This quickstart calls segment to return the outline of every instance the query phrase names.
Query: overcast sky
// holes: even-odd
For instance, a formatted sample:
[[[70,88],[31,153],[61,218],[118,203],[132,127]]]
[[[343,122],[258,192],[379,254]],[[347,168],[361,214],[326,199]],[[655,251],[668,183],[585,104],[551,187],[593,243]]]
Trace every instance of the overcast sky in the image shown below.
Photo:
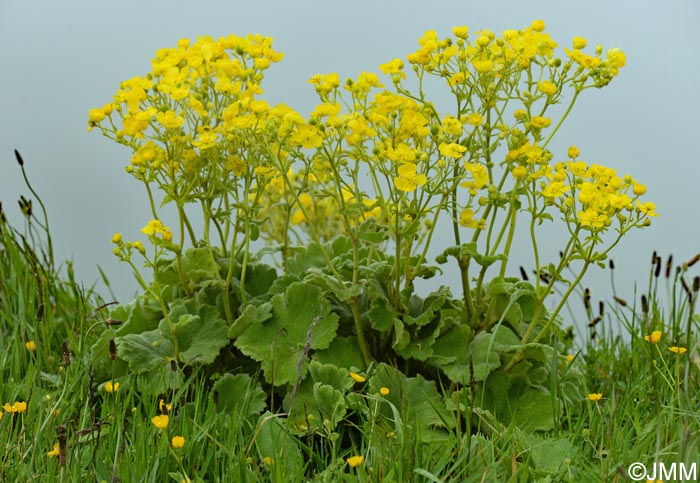
[[[97,264],[106,271],[121,302],[127,302],[137,291],[129,268],[112,257],[111,234],[122,231],[127,239],[139,239],[139,229],[149,220],[142,186],[123,171],[131,153],[100,135],[86,130],[88,110],[108,102],[122,80],[147,73],[156,49],[175,46],[180,37],[257,33],[275,38],[274,47],[285,53],[285,60],[269,69],[264,85],[269,103],[284,102],[307,115],[316,97],[306,80],[315,73],[337,71],[342,76],[356,76],[361,70],[376,71],[379,64],[415,51],[417,38],[428,28],[447,36],[455,25],[468,25],[471,31],[487,28],[496,32],[527,27],[533,19],[544,19],[548,31],[561,46],[569,46],[573,35],[587,37],[590,46],[619,47],[626,52],[628,65],[608,88],[585,92],[552,148],[562,150],[575,143],[581,150],[583,160],[611,166],[649,185],[648,195],[662,215],[649,229],[634,232],[612,253],[617,265],[617,287],[622,296],[632,296],[635,281],[645,283],[652,250],[687,260],[700,250],[698,187],[700,172],[697,143],[700,136],[699,94],[700,3],[695,0],[642,1],[638,0],[538,1],[406,1],[355,0],[351,2],[319,1],[155,1],[0,0],[0,199],[12,220],[19,221],[16,199],[25,191],[12,153],[16,147],[22,153],[31,178],[48,206],[58,259],[73,258],[78,276],[89,286],[98,279]],[[608,275],[600,272],[586,281],[603,294]],[[563,240],[552,239],[550,246],[553,251]]]

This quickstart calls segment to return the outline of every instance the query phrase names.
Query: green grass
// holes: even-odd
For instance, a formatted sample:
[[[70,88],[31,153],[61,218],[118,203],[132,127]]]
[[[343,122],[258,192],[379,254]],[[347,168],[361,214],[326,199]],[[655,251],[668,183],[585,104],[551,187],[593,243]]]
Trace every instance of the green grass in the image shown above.
[[[0,404],[27,402],[26,412],[5,411],[0,422],[0,481],[173,481],[274,482],[303,481],[432,482],[627,481],[627,466],[634,462],[700,463],[700,416],[697,296],[699,285],[690,266],[661,270],[660,260],[651,265],[648,289],[634,301],[611,301],[586,340],[578,340],[581,350],[572,362],[586,373],[586,393],[603,393],[598,403],[585,399],[567,408],[553,433],[531,433],[501,425],[485,412],[467,414],[453,403],[447,433],[422,433],[409,418],[363,385],[355,385],[352,405],[337,428],[309,436],[287,427],[279,408],[270,408],[260,416],[254,407],[266,398],[249,388],[241,404],[223,408],[209,380],[193,372],[178,391],[158,397],[146,395],[131,376],[120,378],[117,392],[107,393],[104,382],[93,379],[91,348],[107,325],[105,301],[92,289],[84,289],[74,276],[70,264],[55,268],[46,219],[40,220],[31,212],[20,231],[0,221]],[[167,430],[158,430],[150,420],[161,411],[170,417]],[[181,434],[186,442],[181,450],[171,447],[171,437]],[[643,339],[657,329],[663,332],[658,344]],[[346,459],[359,454],[365,460],[352,469]],[[673,353],[669,347],[687,347],[686,354]],[[593,320],[598,314],[590,309],[581,316]],[[119,362],[110,358],[99,362],[109,367]],[[48,455],[60,441],[58,456]]]

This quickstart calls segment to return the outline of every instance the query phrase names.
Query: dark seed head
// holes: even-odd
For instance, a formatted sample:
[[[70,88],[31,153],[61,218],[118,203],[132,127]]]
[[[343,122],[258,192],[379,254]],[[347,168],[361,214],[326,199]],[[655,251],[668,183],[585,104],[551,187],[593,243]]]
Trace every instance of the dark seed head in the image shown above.
[[[16,159],[19,165],[22,166],[24,165],[24,162],[20,154],[16,148],[14,151],[14,152]]]
[[[115,341],[112,337],[109,341],[109,353],[110,357],[112,360],[116,360],[117,356],[117,349]]]
[[[617,296],[615,296],[612,298],[616,301],[615,302],[624,307],[627,307],[628,303],[623,299]]]
[[[38,307],[35,315],[35,319],[38,321],[42,321],[43,319],[44,313],[44,309],[45,307],[43,303],[41,303]]]

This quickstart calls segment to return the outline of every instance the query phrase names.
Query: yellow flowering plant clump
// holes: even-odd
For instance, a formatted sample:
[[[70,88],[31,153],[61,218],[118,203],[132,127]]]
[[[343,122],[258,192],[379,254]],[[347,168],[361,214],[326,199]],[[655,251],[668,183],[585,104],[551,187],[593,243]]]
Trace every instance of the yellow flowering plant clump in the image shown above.
[[[585,90],[606,87],[627,63],[621,49],[588,48],[586,39],[577,36],[562,53],[540,19],[520,30],[470,32],[468,26],[455,27],[449,37],[426,30],[414,52],[344,80],[338,73],[319,73],[308,79],[319,100],[306,117],[285,104],[272,105],[263,99],[262,80],[269,66],[283,59],[266,36],[183,39],[174,47],[157,51],[150,73],[124,81],[110,103],[89,112],[88,130],[97,129],[132,152],[125,170],[145,186],[150,210],[142,230],[153,249],[115,234],[114,254],[134,268],[145,294],[129,306],[116,308],[110,316],[141,328],[109,333],[132,371],[171,374],[158,389],[162,393],[182,382],[181,367],[214,363],[223,347],[236,348],[226,354],[260,362],[266,383],[295,391],[307,389],[308,357],[330,361],[358,382],[372,362],[411,360],[411,370],[433,375],[436,368],[456,384],[487,383],[492,372],[527,367],[549,373],[541,342],[563,344],[557,332],[560,310],[591,265],[601,264],[623,236],[657,216],[654,204],[643,199],[647,188],[634,178],[597,163],[585,162],[574,145],[564,153],[552,151],[552,140]],[[434,259],[441,265],[454,257],[460,274],[460,297],[443,286],[424,297],[415,293],[415,279],[435,277],[441,269],[427,260],[438,243],[442,253]],[[535,276],[532,283],[507,275],[516,233],[530,237]],[[538,226],[559,217],[566,232],[560,257],[554,262],[539,252]],[[566,285],[552,311],[544,306],[559,282]],[[147,284],[134,260],[140,256],[154,276]],[[447,103],[428,91],[436,88],[452,100],[451,107],[437,108]],[[160,206],[173,204],[175,219],[166,220]],[[563,377],[578,377],[561,355]],[[536,387],[537,382],[517,380],[513,387]],[[563,270],[575,268],[574,280],[564,281]],[[277,268],[262,263],[262,256],[273,255]]]

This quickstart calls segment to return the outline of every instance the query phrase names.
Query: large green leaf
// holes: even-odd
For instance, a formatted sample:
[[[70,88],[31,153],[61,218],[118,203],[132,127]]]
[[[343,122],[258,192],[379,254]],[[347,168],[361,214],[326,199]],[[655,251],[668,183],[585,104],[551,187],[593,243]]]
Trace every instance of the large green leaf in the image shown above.
[[[259,384],[254,382],[248,374],[243,373],[241,374],[226,374],[215,383],[212,389],[212,394],[216,394],[215,398],[217,411],[222,412],[229,412],[237,408],[240,416],[245,417],[254,414],[260,414],[266,407],[266,394],[261,388]]]
[[[330,311],[331,305],[323,296],[321,289],[307,283],[292,283],[283,294],[276,294],[272,299],[272,317],[263,321],[255,321],[235,340],[235,345],[245,354],[261,363],[266,380],[275,385],[294,384],[299,376],[299,366],[302,370],[302,378],[306,371],[305,348],[308,344],[309,349],[326,349],[335,337],[338,324],[338,316]]]
[[[486,379],[491,371],[501,366],[501,357],[502,347],[514,345],[518,343],[519,339],[511,330],[504,326],[497,326],[493,332],[481,332],[476,335],[470,345],[474,375],[475,381],[482,381]]]
[[[219,269],[211,248],[193,248],[186,251],[182,259],[182,271],[185,277],[193,282],[198,283],[204,280],[212,280],[216,279]]]
[[[331,343],[327,349],[316,351],[313,356],[313,359],[325,364],[332,364],[340,368],[350,369],[354,368],[361,369],[365,369],[366,367],[356,336],[351,336],[347,337],[336,337]]]
[[[379,406],[378,410],[385,420],[395,421],[397,409],[404,424],[411,425],[417,436],[421,441],[437,441],[447,439],[445,428],[451,427],[454,422],[437,390],[435,382],[426,380],[420,375],[414,378],[407,378],[398,370],[384,363],[378,365],[369,380],[370,394],[379,395],[382,388],[388,389],[389,393],[382,397],[383,401]]]
[[[472,336],[472,330],[466,325],[454,325],[452,328],[440,335],[433,345],[433,354],[429,360],[430,363],[442,369],[443,371],[451,381],[463,384],[469,384],[470,380],[469,357],[469,347]]]
[[[178,348],[179,360],[188,365],[195,363],[204,364],[209,364],[213,362],[220,351],[229,342],[228,329],[225,322],[219,318],[216,308],[207,305],[194,308],[190,308],[184,304],[173,306],[169,315],[172,326],[165,319],[159,326],[162,336],[166,340],[176,337]]]

